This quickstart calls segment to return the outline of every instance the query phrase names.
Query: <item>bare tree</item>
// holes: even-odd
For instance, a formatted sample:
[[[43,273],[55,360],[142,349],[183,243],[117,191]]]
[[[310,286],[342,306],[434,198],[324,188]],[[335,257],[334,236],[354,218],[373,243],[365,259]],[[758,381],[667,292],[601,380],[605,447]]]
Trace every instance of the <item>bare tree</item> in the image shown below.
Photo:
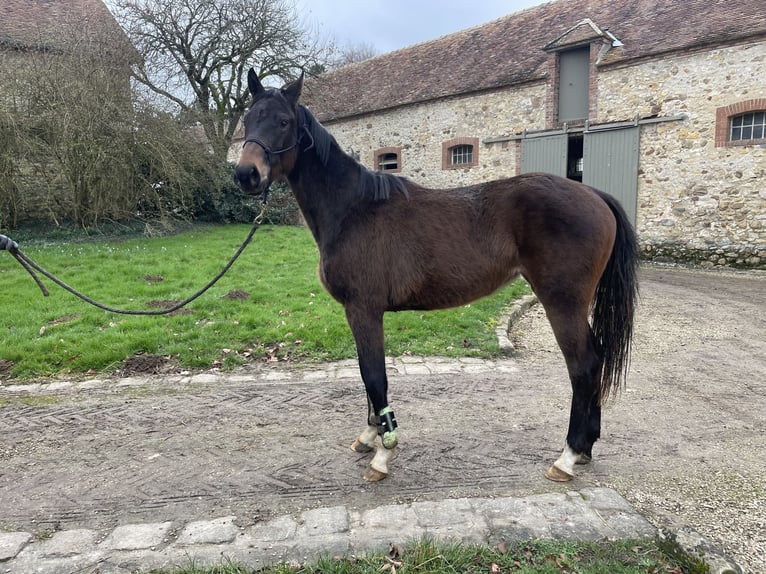
[[[248,95],[246,73],[251,66],[256,68],[261,79],[275,76],[284,81],[294,77],[298,70],[316,64],[323,56],[323,49],[301,24],[293,0],[114,0],[115,14],[144,60],[134,70],[135,78],[148,89],[176,107],[188,119],[201,125],[216,156],[224,160],[239,121],[246,110]]]
[[[137,59],[125,37],[115,33],[116,25],[112,20],[82,22],[73,18],[59,17],[54,46],[36,42],[26,49],[0,52],[0,229],[38,222],[93,228],[110,222],[143,221],[147,230],[197,215],[205,198],[216,196],[232,179],[221,171],[222,165],[189,131],[176,115],[165,112],[131,92],[130,65]],[[212,207],[206,215],[215,218]]]
[[[377,56],[377,51],[372,44],[362,42],[355,44],[350,44],[339,50],[337,55],[333,58],[330,67],[332,69],[336,69],[351,64],[363,61]]]

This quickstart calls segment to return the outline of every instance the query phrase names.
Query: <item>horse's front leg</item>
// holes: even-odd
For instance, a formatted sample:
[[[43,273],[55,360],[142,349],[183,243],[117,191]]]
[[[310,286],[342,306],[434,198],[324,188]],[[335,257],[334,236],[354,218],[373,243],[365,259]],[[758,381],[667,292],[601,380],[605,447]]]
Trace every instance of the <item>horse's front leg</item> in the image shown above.
[[[388,403],[387,393],[388,387],[385,363],[383,332],[383,312],[377,313],[347,305],[346,310],[347,319],[355,339],[361,375],[366,389],[368,400],[368,409],[367,426],[352,444],[352,448],[357,452],[368,452],[375,448],[376,452],[363,478],[368,481],[374,482],[384,479],[389,474],[388,463],[396,456],[396,447],[398,443],[396,418]]]
[[[372,406],[368,398],[368,412],[367,425],[366,427],[353,442],[351,448],[358,453],[366,453],[370,452],[375,448],[375,444],[378,434]]]

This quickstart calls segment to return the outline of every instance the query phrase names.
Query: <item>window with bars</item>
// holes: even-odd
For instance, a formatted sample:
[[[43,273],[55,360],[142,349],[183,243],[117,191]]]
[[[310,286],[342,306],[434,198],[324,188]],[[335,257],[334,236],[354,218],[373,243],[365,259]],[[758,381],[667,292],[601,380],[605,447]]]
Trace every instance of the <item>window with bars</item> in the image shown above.
[[[378,166],[377,166],[380,171],[394,171],[398,169],[398,155],[395,153],[387,153],[381,154],[378,158]]]
[[[729,140],[733,142],[745,142],[753,140],[760,140],[766,138],[766,111],[759,111],[755,112],[742,114],[731,118]]]
[[[453,169],[463,170],[478,166],[479,144],[479,139],[474,137],[467,137],[461,136],[442,142],[442,169],[448,170]]]
[[[468,164],[469,165],[473,164],[473,145],[458,145],[450,148],[450,161],[451,165],[455,166]]]
[[[401,147],[385,147],[377,149],[373,153],[373,161],[374,169],[380,171],[396,173],[400,173],[402,168],[401,153]]]

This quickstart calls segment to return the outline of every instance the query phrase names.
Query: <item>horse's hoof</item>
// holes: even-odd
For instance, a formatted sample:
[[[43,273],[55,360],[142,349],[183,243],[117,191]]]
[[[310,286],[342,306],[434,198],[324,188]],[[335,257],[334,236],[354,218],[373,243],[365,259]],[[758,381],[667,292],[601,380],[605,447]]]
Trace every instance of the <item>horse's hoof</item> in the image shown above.
[[[580,465],[584,465],[588,464],[592,461],[592,457],[588,455],[584,454],[581,454],[579,458],[575,461],[575,464]]]
[[[570,474],[563,471],[555,466],[551,466],[545,474],[546,478],[552,481],[557,482],[566,482],[571,481],[574,477]]]
[[[382,480],[386,478],[389,474],[378,471],[372,468],[368,468],[364,474],[363,479],[368,482],[377,482]]]
[[[351,445],[351,449],[356,452],[362,454],[371,452],[374,448],[356,439]]]

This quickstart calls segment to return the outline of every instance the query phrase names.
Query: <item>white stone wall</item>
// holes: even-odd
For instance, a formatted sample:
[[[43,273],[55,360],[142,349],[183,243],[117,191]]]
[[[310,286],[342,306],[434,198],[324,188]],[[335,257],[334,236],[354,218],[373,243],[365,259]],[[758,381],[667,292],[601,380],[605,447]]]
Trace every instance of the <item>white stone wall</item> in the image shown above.
[[[686,121],[644,126],[641,131],[638,188],[637,230],[647,256],[671,254],[669,247],[703,263],[766,266],[766,146],[715,147],[716,108],[747,100],[766,97],[766,43],[762,42],[676,57],[603,72],[599,74],[598,122],[624,120],[636,114],[667,116],[684,113],[689,117]]]
[[[545,85],[538,84],[513,89],[410,106],[340,122],[327,123],[326,127],[335,137],[344,150],[358,153],[363,164],[372,169],[375,150],[385,147],[401,147],[401,174],[426,187],[455,187],[516,175],[515,145],[499,144],[484,145],[480,141],[486,138],[511,135],[533,126],[539,129],[545,126]],[[457,137],[479,137],[478,166],[462,169],[442,169],[442,143]]]

